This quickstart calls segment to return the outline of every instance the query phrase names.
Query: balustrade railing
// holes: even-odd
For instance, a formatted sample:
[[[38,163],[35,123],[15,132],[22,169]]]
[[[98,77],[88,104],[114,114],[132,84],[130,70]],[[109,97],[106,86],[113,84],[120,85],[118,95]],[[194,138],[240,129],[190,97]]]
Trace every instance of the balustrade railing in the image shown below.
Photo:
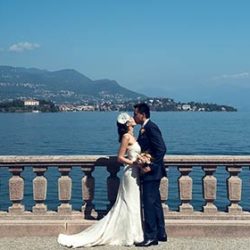
[[[0,214],[15,215],[21,215],[26,212],[25,205],[23,202],[25,190],[25,179],[21,176],[25,168],[32,168],[35,175],[33,182],[33,195],[34,205],[31,212],[32,215],[45,215],[49,213],[47,206],[48,181],[45,175],[48,168],[53,168],[57,167],[60,174],[58,180],[53,180],[58,182],[58,200],[60,204],[55,212],[59,216],[71,215],[74,211],[71,204],[72,194],[72,184],[74,181],[70,174],[73,167],[81,167],[82,175],[81,181],[82,191],[82,206],[81,211],[85,216],[85,218],[90,218],[95,207],[94,202],[95,185],[98,181],[92,176],[95,169],[101,167],[105,167],[109,175],[106,180],[107,190],[108,209],[114,204],[116,197],[120,181],[118,174],[121,166],[117,161],[115,156],[97,156],[0,156],[0,168],[7,168],[12,175],[9,179],[9,198],[12,204],[7,211],[0,211]],[[219,214],[220,212],[215,204],[217,197],[218,190],[217,178],[214,176],[219,167],[225,167],[229,177],[225,180],[229,205],[223,215],[242,215],[250,212],[243,210],[240,204],[242,200],[242,190],[243,184],[240,175],[243,167],[250,167],[250,156],[199,156],[167,155],[164,160],[167,173],[170,168],[177,168],[179,175],[177,183],[179,192],[178,195],[180,202],[179,208],[175,215],[191,215],[197,212],[204,216],[215,215]],[[192,205],[193,191],[193,184],[194,180],[191,176],[192,172],[197,166],[201,168],[204,174],[201,183],[203,192],[204,204],[202,212],[196,211]],[[169,195],[169,175],[162,178],[160,188],[163,209],[166,217],[172,213],[168,203]],[[2,191],[0,189],[0,197]],[[0,176],[0,183],[2,181]]]

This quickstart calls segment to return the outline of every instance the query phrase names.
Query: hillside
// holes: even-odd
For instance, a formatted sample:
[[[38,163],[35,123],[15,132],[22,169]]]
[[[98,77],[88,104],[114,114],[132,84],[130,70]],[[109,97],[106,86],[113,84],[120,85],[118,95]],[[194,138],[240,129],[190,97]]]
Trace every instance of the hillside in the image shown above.
[[[57,103],[63,103],[68,102],[68,103],[85,101],[106,99],[111,100],[131,100],[140,97],[145,97],[144,95],[137,93],[123,87],[113,80],[103,79],[94,81],[73,69],[67,69],[56,71],[50,71],[33,68],[27,68],[4,66],[0,66],[0,99],[1,101],[20,98],[31,98],[51,100]]]

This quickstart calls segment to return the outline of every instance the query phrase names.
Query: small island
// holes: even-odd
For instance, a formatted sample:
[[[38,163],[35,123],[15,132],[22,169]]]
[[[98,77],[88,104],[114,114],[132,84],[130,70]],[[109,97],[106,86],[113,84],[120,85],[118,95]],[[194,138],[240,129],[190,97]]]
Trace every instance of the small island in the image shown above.
[[[24,99],[26,100],[19,99],[1,102],[0,103],[0,112],[13,112],[17,113],[24,112],[31,112],[35,113],[44,112],[60,112],[101,111],[132,111],[135,104],[139,102],[143,102],[147,103],[152,111],[165,112],[169,111],[180,112],[235,112],[238,110],[231,106],[214,104],[195,102],[190,102],[184,103],[180,102],[176,102],[172,99],[168,98],[145,98],[144,99],[128,100],[110,101],[105,99],[96,101],[90,100],[85,100],[79,103],[75,103],[57,104],[51,101],[44,100],[30,99]]]

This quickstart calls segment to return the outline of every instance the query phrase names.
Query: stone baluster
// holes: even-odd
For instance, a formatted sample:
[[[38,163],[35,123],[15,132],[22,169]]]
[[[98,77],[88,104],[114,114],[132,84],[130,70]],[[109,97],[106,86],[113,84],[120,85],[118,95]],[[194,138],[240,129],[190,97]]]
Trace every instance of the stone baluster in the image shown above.
[[[228,212],[231,213],[240,213],[242,212],[242,208],[239,204],[239,203],[241,200],[242,181],[238,176],[242,169],[241,167],[236,166],[228,167],[230,166],[226,167],[226,168],[230,175],[230,176],[227,180],[228,199],[229,199],[231,203],[229,207],[228,208]]]
[[[95,179],[92,175],[92,171],[93,172],[95,168],[94,164],[85,164],[85,165],[81,167],[81,169],[84,173],[84,175],[82,179],[82,192],[83,202],[82,211],[84,214],[86,219],[91,217],[91,213],[94,208],[93,199],[94,199],[95,183]]]
[[[120,166],[114,163],[107,166],[107,170],[110,174],[110,175],[107,179],[107,187],[108,199],[110,203],[108,204],[107,209],[109,210],[113,205],[116,199],[120,182],[120,180],[117,174],[119,172],[120,168]]]
[[[59,206],[58,207],[58,212],[61,214],[71,214],[72,210],[72,206],[68,203],[71,199],[72,184],[72,180],[70,176],[69,175],[70,170],[71,172],[71,167],[69,166],[61,166],[57,168],[61,174],[61,176],[58,180],[58,189],[59,201],[61,201],[61,205]]]
[[[180,171],[181,175],[179,178],[179,191],[181,203],[180,208],[179,206],[180,212],[187,213],[192,213],[193,211],[193,207],[190,203],[190,202],[192,199],[192,178],[189,176],[187,175],[190,173],[192,169],[192,167],[186,166],[185,166],[178,167],[179,171]]]
[[[166,202],[168,198],[168,187],[169,183],[167,175],[166,177],[164,177],[166,176],[162,177],[160,184],[160,191],[162,207],[165,215],[166,215],[166,214],[169,210],[169,208],[167,204],[166,203]],[[166,172],[168,172],[168,167],[166,167]]]
[[[9,207],[9,212],[14,214],[18,214],[23,213],[25,209],[24,205],[21,204],[22,199],[23,201],[24,193],[24,180],[21,175],[22,170],[23,172],[24,167],[20,167],[16,166],[17,167],[9,167],[9,171],[14,175],[9,179],[9,193],[10,199],[12,202],[13,203],[11,207]]]
[[[46,173],[47,167],[41,166],[37,166],[39,167],[33,167],[33,172],[36,173],[36,176],[33,181],[33,197],[35,202],[36,202],[35,206],[33,206],[32,210],[34,214],[43,214],[47,212],[47,207],[44,202],[45,202],[47,194],[47,180],[44,176],[45,171]]]
[[[206,202],[205,206],[203,206],[204,213],[215,213],[217,212],[217,208],[214,204],[215,198],[216,200],[217,185],[217,181],[216,177],[213,176],[213,174],[216,170],[216,166],[204,166],[203,169],[204,173],[205,171],[205,175],[203,178],[203,195]]]

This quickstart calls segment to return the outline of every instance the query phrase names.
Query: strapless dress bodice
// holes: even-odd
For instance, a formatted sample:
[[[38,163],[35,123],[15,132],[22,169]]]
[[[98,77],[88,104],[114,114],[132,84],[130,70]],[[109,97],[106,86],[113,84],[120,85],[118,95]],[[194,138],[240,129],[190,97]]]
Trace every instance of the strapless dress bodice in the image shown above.
[[[137,159],[138,155],[139,154],[141,153],[141,149],[139,144],[137,143],[139,142],[135,142],[135,143],[129,146],[127,150],[127,155],[129,159],[134,161],[135,160]]]

